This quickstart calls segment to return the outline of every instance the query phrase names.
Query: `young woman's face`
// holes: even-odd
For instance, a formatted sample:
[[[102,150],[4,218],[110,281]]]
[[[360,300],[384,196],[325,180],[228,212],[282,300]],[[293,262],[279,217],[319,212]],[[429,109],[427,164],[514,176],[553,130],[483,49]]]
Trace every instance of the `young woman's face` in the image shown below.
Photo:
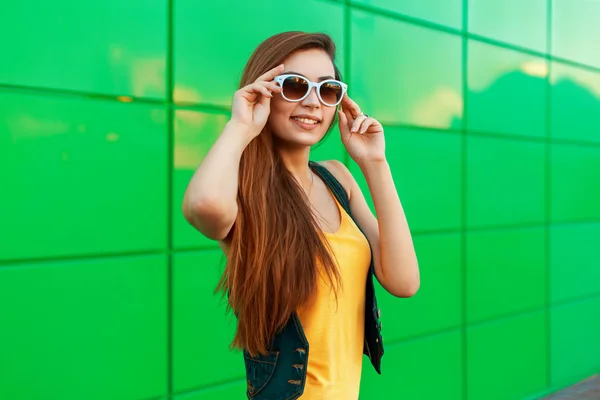
[[[337,110],[336,106],[327,106],[320,101],[315,88],[312,88],[308,96],[299,102],[291,102],[282,97],[281,93],[275,93],[271,101],[271,110],[269,120],[269,126],[276,140],[286,146],[312,146],[322,139],[332,122]],[[312,82],[318,82],[328,79],[335,79],[335,72],[333,64],[327,53],[320,49],[309,49],[295,52],[283,61],[284,71],[282,75],[292,73],[302,76]]]

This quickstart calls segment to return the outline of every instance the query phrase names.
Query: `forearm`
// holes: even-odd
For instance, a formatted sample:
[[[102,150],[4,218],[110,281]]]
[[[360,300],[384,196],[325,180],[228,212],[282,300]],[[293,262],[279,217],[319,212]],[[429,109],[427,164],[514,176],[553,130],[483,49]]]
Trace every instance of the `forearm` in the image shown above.
[[[238,190],[238,182],[239,166],[242,153],[251,140],[242,127],[233,123],[228,123],[195,172],[190,181],[184,195],[183,206],[183,211],[187,219],[192,219],[198,214],[197,210],[221,208],[224,214],[231,214],[227,211],[237,209],[236,199]]]
[[[379,230],[380,270],[378,276],[383,285],[394,292],[413,294],[418,290],[420,280],[418,264],[410,231],[406,217],[394,183],[389,164],[385,161],[362,164],[361,169],[367,181],[373,200],[378,221]]]

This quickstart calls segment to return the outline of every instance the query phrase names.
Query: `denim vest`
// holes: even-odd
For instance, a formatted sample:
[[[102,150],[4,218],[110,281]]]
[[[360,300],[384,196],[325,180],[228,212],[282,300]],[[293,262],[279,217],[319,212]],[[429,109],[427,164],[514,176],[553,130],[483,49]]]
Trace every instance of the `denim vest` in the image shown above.
[[[247,394],[248,399],[265,400],[287,400],[296,399],[303,394],[310,351],[308,342],[302,328],[298,315],[293,313],[284,328],[274,337],[266,355],[251,357],[245,350],[243,354],[246,368]],[[376,371],[381,375],[381,361],[384,351],[381,333],[380,313],[377,304],[373,281],[374,273],[374,262],[372,256],[367,277],[366,290],[364,346],[363,353],[367,355]],[[347,193],[337,179],[324,167],[314,162],[310,162],[310,167],[325,183],[348,214],[352,218]]]

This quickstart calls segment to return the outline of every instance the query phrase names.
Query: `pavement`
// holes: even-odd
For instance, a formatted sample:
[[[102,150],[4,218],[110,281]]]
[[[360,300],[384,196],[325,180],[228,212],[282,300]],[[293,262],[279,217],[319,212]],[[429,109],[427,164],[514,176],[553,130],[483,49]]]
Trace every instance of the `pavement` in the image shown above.
[[[545,397],[539,400],[600,400],[600,375],[595,375],[580,382],[572,386],[568,387],[549,396]]]

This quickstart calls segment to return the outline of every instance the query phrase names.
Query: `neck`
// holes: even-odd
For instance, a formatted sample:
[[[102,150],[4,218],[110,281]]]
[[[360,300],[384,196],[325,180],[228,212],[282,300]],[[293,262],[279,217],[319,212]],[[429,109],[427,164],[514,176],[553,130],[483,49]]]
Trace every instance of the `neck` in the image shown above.
[[[292,175],[299,183],[305,191],[309,190],[314,179],[312,173],[308,164],[310,152],[310,147],[299,147],[294,149],[288,148],[279,148],[278,151],[281,158],[286,168],[290,171]]]

